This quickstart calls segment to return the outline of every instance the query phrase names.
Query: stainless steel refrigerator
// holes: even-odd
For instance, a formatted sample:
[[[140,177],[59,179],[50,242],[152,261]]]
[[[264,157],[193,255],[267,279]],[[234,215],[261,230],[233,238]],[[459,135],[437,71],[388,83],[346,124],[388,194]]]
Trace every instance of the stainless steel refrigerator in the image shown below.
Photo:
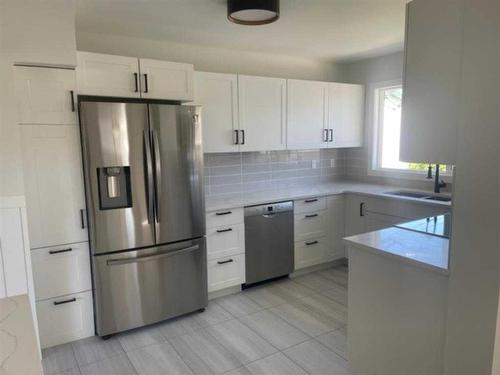
[[[93,279],[97,335],[104,336],[153,323],[203,308],[207,305],[207,288],[204,198],[203,189],[203,160],[200,109],[196,107],[155,103],[138,100],[124,102],[82,97],[79,104]]]

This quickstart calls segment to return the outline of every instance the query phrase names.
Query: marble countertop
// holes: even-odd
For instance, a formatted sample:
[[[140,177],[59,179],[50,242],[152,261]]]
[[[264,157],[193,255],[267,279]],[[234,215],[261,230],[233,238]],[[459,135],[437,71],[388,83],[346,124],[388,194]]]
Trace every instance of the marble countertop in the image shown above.
[[[410,264],[443,274],[448,276],[449,250],[449,240],[445,238],[394,227],[366,233],[345,238],[344,243],[349,246],[351,246],[384,256],[390,257],[398,261]]]
[[[11,297],[0,299],[0,374],[5,375],[17,375],[21,374],[26,375],[43,374],[39,350],[28,296],[26,295]]]
[[[404,188],[395,186],[379,185],[364,183],[343,181],[337,182],[327,182],[311,185],[292,186],[288,188],[266,190],[257,192],[245,192],[221,195],[207,196],[205,200],[206,211],[220,210],[232,208],[276,202],[286,200],[292,200],[338,194],[347,193],[364,194],[383,198],[417,202],[421,204],[431,205],[450,206],[450,202],[431,201],[413,198],[384,194],[390,191],[403,190],[419,191],[419,190]],[[429,191],[424,192],[429,194]]]

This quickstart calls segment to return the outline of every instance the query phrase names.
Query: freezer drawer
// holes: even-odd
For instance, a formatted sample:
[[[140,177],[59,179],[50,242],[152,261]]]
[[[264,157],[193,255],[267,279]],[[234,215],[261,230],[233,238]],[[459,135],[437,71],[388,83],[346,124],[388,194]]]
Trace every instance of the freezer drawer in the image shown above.
[[[161,321],[206,307],[208,302],[207,294],[206,246],[204,238],[168,245],[109,255],[94,256],[94,274],[96,289],[96,325],[98,335],[103,336]]]

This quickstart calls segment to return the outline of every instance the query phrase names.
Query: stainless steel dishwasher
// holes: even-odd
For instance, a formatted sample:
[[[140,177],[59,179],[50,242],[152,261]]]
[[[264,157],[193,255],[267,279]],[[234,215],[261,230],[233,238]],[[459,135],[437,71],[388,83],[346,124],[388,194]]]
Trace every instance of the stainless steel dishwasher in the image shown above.
[[[246,285],[290,274],[294,269],[294,226],[293,205],[292,201],[245,207],[245,229],[246,269]]]

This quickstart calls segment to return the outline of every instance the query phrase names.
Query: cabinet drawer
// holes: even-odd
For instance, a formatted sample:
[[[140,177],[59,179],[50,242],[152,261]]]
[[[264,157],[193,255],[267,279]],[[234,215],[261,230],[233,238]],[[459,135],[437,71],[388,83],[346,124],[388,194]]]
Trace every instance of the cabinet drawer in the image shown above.
[[[229,287],[243,284],[245,281],[245,257],[243,253],[239,255],[221,258],[214,260],[208,261],[207,265],[208,269],[208,291],[211,292]]]
[[[32,250],[31,255],[36,299],[41,300],[69,294],[83,292],[91,289],[91,278],[89,248],[87,242],[72,244],[54,247]]]
[[[319,264],[327,261],[327,253],[326,249],[325,238],[318,238],[305,241],[300,241],[295,243],[295,270]]]
[[[92,293],[89,291],[82,293],[74,294],[66,296],[37,302],[36,305],[40,338],[42,348],[45,348],[73,341],[94,335],[94,325],[92,297]]]
[[[244,211],[242,207],[238,208],[234,208],[225,210],[211,211],[206,214],[206,222],[207,228],[211,228],[229,225],[234,224],[240,224],[244,222]]]
[[[313,198],[307,198],[294,201],[294,210],[295,214],[300,213],[312,212],[326,209],[326,197],[315,197]]]
[[[244,224],[238,224],[234,225],[230,225],[207,229],[207,256],[209,260],[229,256],[231,255],[244,254],[245,250],[245,239]]]
[[[319,212],[314,212],[298,214],[294,214],[294,231],[295,241],[299,241],[307,239],[321,237],[326,235],[327,222],[327,218],[326,211],[317,211]]]

